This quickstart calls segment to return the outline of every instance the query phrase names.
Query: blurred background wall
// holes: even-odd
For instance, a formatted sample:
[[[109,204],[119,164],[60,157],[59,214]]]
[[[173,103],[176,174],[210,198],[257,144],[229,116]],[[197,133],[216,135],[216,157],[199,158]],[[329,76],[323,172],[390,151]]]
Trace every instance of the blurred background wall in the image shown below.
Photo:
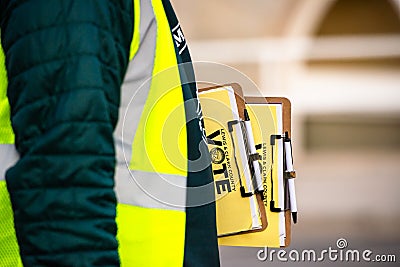
[[[294,153],[295,165],[298,174],[297,189],[299,212],[299,223],[293,227],[293,242],[291,248],[326,248],[341,237],[347,238],[350,247],[397,253],[397,262],[400,261],[400,71],[400,1],[396,0],[205,0],[198,1],[182,0],[172,0],[185,33],[194,60],[223,63],[236,68],[251,78],[265,96],[286,96],[292,101]],[[221,248],[222,266],[273,266],[278,263],[257,262],[255,248]],[[257,95],[253,89],[243,88],[246,95]],[[233,82],[236,77],[226,77],[226,82]]]

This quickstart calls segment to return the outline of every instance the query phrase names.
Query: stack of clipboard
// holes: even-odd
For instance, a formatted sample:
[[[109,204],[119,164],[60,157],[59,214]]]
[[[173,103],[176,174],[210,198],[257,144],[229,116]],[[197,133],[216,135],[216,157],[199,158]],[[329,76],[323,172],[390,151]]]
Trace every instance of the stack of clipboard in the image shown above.
[[[292,215],[295,223],[297,219],[297,209],[294,186],[295,173],[293,166],[291,147],[291,105],[289,100],[285,98],[243,97],[242,91],[239,84],[229,84],[220,86],[209,87],[199,90],[199,97],[202,108],[209,152],[211,156],[214,179],[216,200],[217,230],[220,245],[237,246],[267,247],[287,247],[290,243]]]

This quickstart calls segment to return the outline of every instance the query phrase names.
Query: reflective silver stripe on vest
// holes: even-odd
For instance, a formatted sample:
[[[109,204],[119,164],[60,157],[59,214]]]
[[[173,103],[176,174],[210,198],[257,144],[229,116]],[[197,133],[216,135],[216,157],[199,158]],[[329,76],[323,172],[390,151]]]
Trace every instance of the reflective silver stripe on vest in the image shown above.
[[[186,194],[185,188],[186,184],[186,177],[167,175],[162,175],[163,179],[160,179],[160,175],[156,173],[152,173],[133,171],[129,171],[129,162],[131,161],[132,149],[132,145],[141,116],[150,88],[155,56],[157,32],[157,27],[152,5],[150,0],[141,0],[140,6],[140,43],[136,54],[129,64],[123,85],[121,91],[121,100],[119,114],[119,120],[114,135],[117,163],[115,175],[116,186],[115,187],[117,196],[119,203],[151,208],[172,209],[183,210],[185,202]],[[173,193],[177,196],[165,197],[167,191],[169,195]],[[179,186],[167,186],[174,184]],[[168,205],[164,202],[169,202]]]
[[[184,211],[186,203],[186,177],[175,175],[170,175],[139,171],[129,171],[125,165],[117,168],[119,170],[117,182],[118,194],[119,201],[125,204],[129,204],[142,207],[163,209]]]
[[[14,144],[0,144],[0,181],[5,179],[5,174],[8,169],[16,163],[19,158],[19,156],[15,148]]]

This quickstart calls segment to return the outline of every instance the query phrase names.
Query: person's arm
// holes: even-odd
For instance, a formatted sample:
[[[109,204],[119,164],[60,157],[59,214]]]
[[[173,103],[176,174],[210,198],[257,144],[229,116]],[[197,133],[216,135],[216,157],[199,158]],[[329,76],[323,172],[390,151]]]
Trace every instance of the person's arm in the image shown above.
[[[16,146],[21,158],[7,173],[6,180],[12,203],[17,237],[24,266],[86,266],[105,265],[110,266],[119,264],[115,217],[116,198],[113,190],[115,157],[113,138],[113,131],[117,121],[121,83],[123,79],[129,58],[129,48],[133,30],[132,0],[107,1],[103,0],[70,0],[56,1],[34,0],[2,0],[1,38],[6,57],[6,64],[9,82],[8,89],[12,123],[16,138]]]

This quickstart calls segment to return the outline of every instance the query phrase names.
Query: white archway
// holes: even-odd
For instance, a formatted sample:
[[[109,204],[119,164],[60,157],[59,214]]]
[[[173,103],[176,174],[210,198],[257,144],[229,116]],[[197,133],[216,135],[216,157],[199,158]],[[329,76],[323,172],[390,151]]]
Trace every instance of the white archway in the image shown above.
[[[286,36],[290,38],[309,37],[315,32],[315,28],[319,25],[329,10],[332,6],[337,0],[299,0],[296,7],[292,17],[289,21],[287,25],[286,32]],[[400,19],[400,0],[388,0],[393,6]]]
[[[294,14],[290,20],[287,25],[286,34],[287,37],[297,38],[310,36],[314,31],[316,26],[320,24],[321,21],[324,17],[327,12],[336,0],[299,0],[295,9]]]
[[[400,0],[389,0],[394,6],[397,13],[400,18]]]

